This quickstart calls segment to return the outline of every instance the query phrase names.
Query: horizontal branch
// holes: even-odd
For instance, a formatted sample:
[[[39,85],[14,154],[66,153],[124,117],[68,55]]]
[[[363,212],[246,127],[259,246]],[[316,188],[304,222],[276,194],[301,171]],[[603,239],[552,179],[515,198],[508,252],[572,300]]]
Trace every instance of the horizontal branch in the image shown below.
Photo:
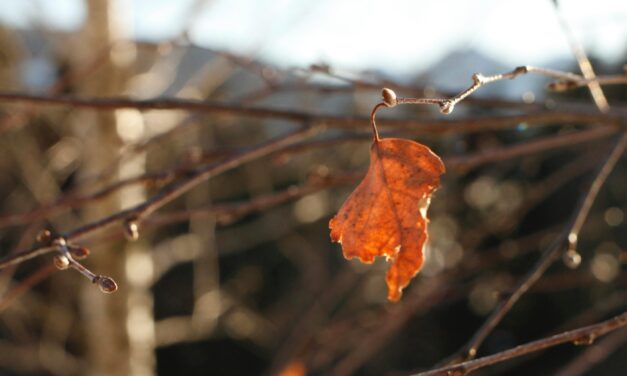
[[[556,149],[562,147],[575,145],[605,138],[617,133],[618,129],[611,127],[596,127],[590,129],[545,137],[530,141],[502,147],[489,149],[471,154],[451,157],[445,159],[447,166],[451,166],[465,170],[474,168],[493,161],[501,161],[523,156],[537,152]]]
[[[596,140],[606,138],[619,131],[613,127],[596,127],[590,129],[540,138],[521,143],[464,154],[447,157],[443,157],[446,166],[465,172],[491,162],[497,162],[558,148],[571,146]],[[92,193],[82,194],[69,194],[60,198],[53,203],[44,205],[23,213],[0,216],[0,228],[21,225],[49,216],[57,214],[67,208],[73,208],[105,198],[121,189],[132,185],[141,184],[152,187],[157,187],[188,176],[198,166],[188,165],[182,165],[163,171],[144,174],[120,180],[98,190]],[[276,154],[287,155],[352,142],[362,142],[371,140],[371,136],[359,134],[348,134],[326,139],[312,140],[292,144],[276,151]],[[238,148],[212,149],[204,153],[198,158],[198,162],[213,161],[217,158],[236,154],[242,150]]]
[[[168,184],[157,193],[145,201],[133,207],[123,210],[60,235],[61,238],[70,241],[76,240],[88,234],[117,222],[125,221],[129,224],[133,223],[136,231],[137,223],[147,216],[209,178],[217,175],[250,161],[269,154],[292,143],[307,137],[320,128],[316,126],[305,126],[284,135],[243,151],[238,154],[212,164],[200,167],[191,171],[189,176],[185,179]],[[4,268],[47,253],[58,251],[58,246],[52,245],[43,246],[38,245],[28,249],[17,252],[0,259],[0,269]]]
[[[171,98],[137,99],[118,97],[99,98],[95,97],[58,96],[29,94],[14,92],[0,92],[0,102],[29,103],[101,110],[113,110],[123,108],[134,108],[140,110],[181,110],[222,115],[232,115],[268,119],[274,118],[302,122],[317,121],[329,127],[344,128],[365,128],[370,120],[367,116],[338,116],[302,111],[285,110],[239,104],[222,103],[214,101]],[[595,112],[570,109],[566,110],[543,110],[525,114],[454,119],[436,119],[432,118],[414,119],[386,119],[378,121],[377,126],[405,128],[417,131],[439,134],[453,132],[471,132],[500,129],[524,123],[529,125],[559,123],[584,124],[600,124],[627,127],[627,112],[617,111],[602,114]]]
[[[448,366],[416,374],[413,376],[458,376],[465,375],[471,372],[484,367],[535,352],[566,343],[573,343],[576,345],[588,345],[593,343],[595,339],[610,332],[618,329],[627,325],[627,312],[623,313],[608,320],[592,325],[569,331],[522,345],[513,348],[496,354],[468,361],[455,365]]]

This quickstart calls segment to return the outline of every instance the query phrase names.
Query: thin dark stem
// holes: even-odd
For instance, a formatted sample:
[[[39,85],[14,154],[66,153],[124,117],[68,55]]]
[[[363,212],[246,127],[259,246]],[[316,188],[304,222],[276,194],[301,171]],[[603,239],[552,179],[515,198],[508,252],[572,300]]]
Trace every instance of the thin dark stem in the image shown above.
[[[531,342],[513,348],[499,353],[454,365],[444,367],[416,374],[413,376],[457,376],[466,375],[471,372],[484,367],[535,352],[566,343],[573,343],[577,345],[583,345],[592,344],[595,339],[610,332],[618,329],[627,325],[627,312],[623,313],[608,320],[592,325],[569,331]]]
[[[563,249],[563,244],[573,233],[578,234],[581,222],[585,219],[601,188],[627,146],[627,133],[623,133],[619,140],[597,173],[590,187],[583,198],[568,229],[555,239],[551,245],[547,248],[540,259],[518,285],[512,294],[497,306],[489,317],[471,339],[460,351],[449,360],[453,362],[462,359],[471,359],[475,357],[479,347],[487,337],[520,298],[544,273],[548,268],[559,256]]]
[[[300,111],[295,111],[207,101],[171,98],[161,98],[142,100],[115,97],[105,98],[39,95],[7,92],[0,92],[0,101],[20,103],[19,102],[53,105],[60,105],[98,110],[112,110],[122,108],[134,108],[140,110],[158,109],[169,110],[179,109],[202,113],[238,115],[263,119],[272,118],[290,120],[299,122],[316,121],[330,127],[343,128],[361,128],[368,118],[356,116],[337,116]],[[379,122],[378,126],[401,127],[430,133],[463,132],[499,129],[525,123],[529,125],[565,122],[576,124],[612,124],[623,126],[627,114],[620,110],[604,114],[595,113],[570,108],[566,111],[556,110],[544,110],[526,114],[455,119],[387,119]],[[413,104],[415,100],[422,104],[436,104],[441,107],[443,102],[450,103],[451,99],[423,99],[399,98],[400,104]]]
[[[250,161],[259,158],[306,137],[318,130],[319,126],[305,126],[287,134],[244,151],[226,159],[210,165],[201,167],[191,172],[188,178],[167,185],[156,194],[140,204],[87,224],[65,233],[60,236],[68,241],[73,241],[116,222],[129,220],[138,221],[148,216],[155,211],[191,189],[200,183],[212,177]],[[40,247],[36,246],[5,257],[0,262],[0,269],[12,265],[18,264],[29,259],[58,250],[57,246]]]
[[[627,343],[627,330],[620,330],[609,335],[599,342],[594,346],[587,349],[582,354],[578,356],[554,375],[558,376],[578,376],[586,374],[596,365],[604,361],[617,350],[619,349]]]

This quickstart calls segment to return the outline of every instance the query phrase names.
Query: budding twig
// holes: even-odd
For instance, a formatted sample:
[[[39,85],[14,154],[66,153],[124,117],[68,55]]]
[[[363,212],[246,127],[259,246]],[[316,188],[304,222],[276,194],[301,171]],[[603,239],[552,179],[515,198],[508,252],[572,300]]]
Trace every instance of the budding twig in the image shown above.
[[[117,222],[130,220],[136,225],[126,226],[123,230],[138,231],[137,226],[141,220],[160,208],[209,178],[239,166],[244,163],[267,155],[311,135],[321,128],[316,125],[307,125],[282,136],[260,144],[213,164],[204,165],[192,170],[187,178],[168,184],[157,193],[145,201],[133,207],[118,212],[64,233],[59,236],[67,241],[72,241]],[[32,258],[59,250],[59,244],[45,245],[39,244],[29,249],[23,250],[7,256],[0,260],[0,269],[11,265],[15,265]]]
[[[98,285],[101,291],[105,293],[114,293],[117,289],[117,283],[110,277],[102,275],[98,275],[94,273],[73,258],[72,248],[76,254],[77,250],[81,250],[77,253],[81,257],[86,255],[85,248],[69,246],[65,238],[60,237],[53,240],[52,243],[57,249],[59,253],[54,258],[54,264],[58,269],[63,270],[70,268],[74,269],[87,278],[93,283]]]

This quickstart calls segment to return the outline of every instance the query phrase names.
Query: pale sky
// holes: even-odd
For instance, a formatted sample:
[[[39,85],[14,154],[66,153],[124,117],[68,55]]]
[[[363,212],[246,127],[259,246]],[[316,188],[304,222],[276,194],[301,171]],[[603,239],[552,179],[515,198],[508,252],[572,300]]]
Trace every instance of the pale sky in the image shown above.
[[[324,62],[340,68],[361,69],[376,69],[398,74],[414,73],[429,66],[448,53],[461,48],[472,48],[507,65],[543,65],[547,62],[572,58],[566,39],[559,28],[549,0],[504,1],[494,0],[463,1],[443,0],[424,1],[414,0],[380,1],[356,0],[216,0],[204,2],[200,9],[190,10],[194,0],[117,0],[120,22],[131,37],[156,41],[174,37],[187,30],[192,42],[202,46],[255,55],[283,66],[302,66]],[[597,54],[613,63],[627,54],[627,0],[561,0],[565,15],[588,52]],[[4,0],[0,12],[0,22],[10,27],[26,27],[34,22],[54,28],[71,31],[80,27],[85,17],[85,8],[82,0]]]

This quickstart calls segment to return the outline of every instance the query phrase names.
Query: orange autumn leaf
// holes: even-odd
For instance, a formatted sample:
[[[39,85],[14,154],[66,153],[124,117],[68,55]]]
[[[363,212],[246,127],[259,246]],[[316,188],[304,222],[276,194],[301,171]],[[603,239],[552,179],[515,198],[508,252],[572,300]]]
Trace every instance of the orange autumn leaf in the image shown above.
[[[440,158],[424,145],[409,140],[397,139],[380,139],[376,138],[370,149],[370,167],[364,179],[345,202],[335,217],[330,220],[331,237],[332,241],[341,243],[344,257],[348,259],[356,257],[365,263],[372,263],[376,256],[384,256],[392,263],[387,272],[388,300],[395,301],[400,299],[402,291],[421,268],[424,261],[424,247],[427,240],[427,211],[431,196],[440,185],[440,175],[444,173],[445,168]]]

